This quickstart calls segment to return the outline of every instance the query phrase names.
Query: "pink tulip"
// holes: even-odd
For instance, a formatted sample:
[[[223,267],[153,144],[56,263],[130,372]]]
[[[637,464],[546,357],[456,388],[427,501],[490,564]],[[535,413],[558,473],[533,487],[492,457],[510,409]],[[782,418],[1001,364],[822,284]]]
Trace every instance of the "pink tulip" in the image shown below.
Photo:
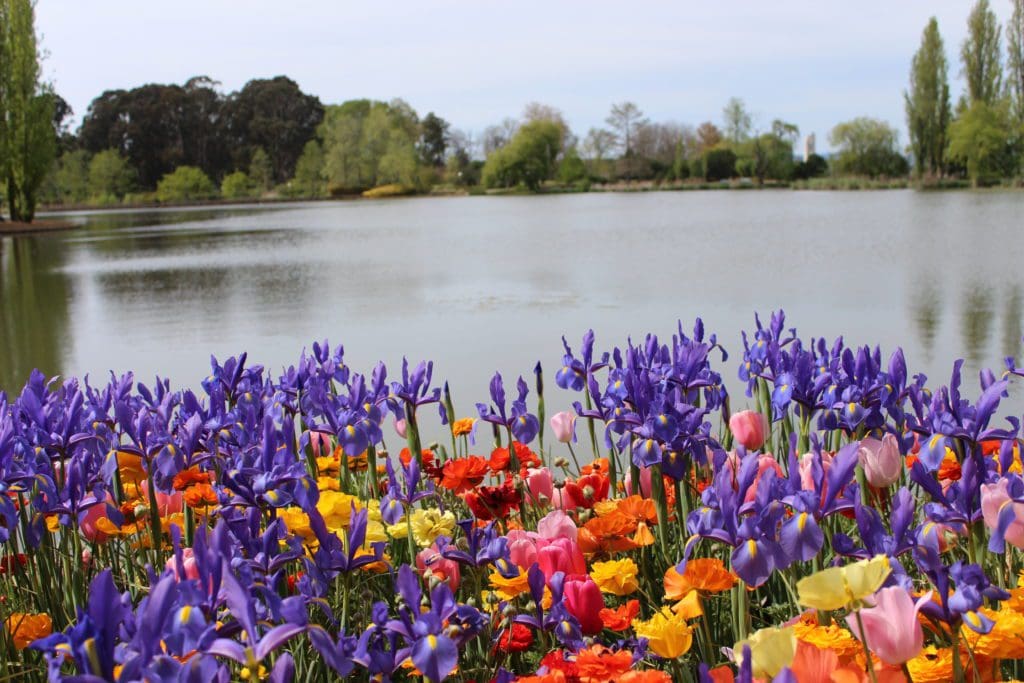
[[[199,579],[199,571],[196,559],[192,548],[184,548],[182,551],[182,562],[183,576],[179,571],[176,558],[172,557],[168,559],[165,565],[165,569],[173,571],[177,582],[183,579],[195,580]]]
[[[310,444],[314,457],[326,457],[332,455],[331,441],[331,437],[321,432],[309,431],[310,440]]]
[[[550,580],[555,573],[560,571],[566,574],[585,574],[587,570],[585,560],[579,546],[576,542],[563,538],[558,538],[553,540],[537,539],[537,556],[536,560],[546,579]]]
[[[109,535],[98,528],[96,523],[102,518],[108,518],[108,504],[113,505],[113,500],[111,496],[107,494],[105,501],[94,504],[89,507],[83,512],[79,512],[79,527],[84,537],[89,541],[95,543],[102,543],[109,539]]]
[[[596,583],[587,574],[567,576],[563,586],[565,604],[568,611],[580,622],[582,633],[586,635],[594,635],[600,632],[603,628],[600,612],[605,606],[601,592]]]
[[[397,434],[402,438],[405,439],[407,434],[406,429],[406,419],[396,419],[394,422],[394,428]]]
[[[169,515],[183,512],[183,493],[180,491],[174,491],[170,494],[157,491],[155,498],[158,512],[162,518]],[[149,499],[149,491],[148,482],[140,482],[140,490],[143,497],[148,503]]]
[[[886,488],[898,480],[903,468],[903,461],[898,442],[895,436],[887,433],[882,440],[869,437],[862,440],[858,452],[858,458],[869,484],[877,488]]]
[[[529,569],[536,561],[537,557],[537,533],[514,529],[507,533],[509,556],[512,563],[525,570]]]
[[[849,628],[859,640],[866,638],[868,648],[886,664],[898,666],[917,656],[923,648],[924,638],[922,628],[918,620],[918,613],[923,605],[931,599],[930,591],[914,602],[907,591],[898,585],[878,590],[873,597],[874,606],[859,611],[864,630],[862,635],[855,613],[846,617]]]
[[[553,479],[551,471],[546,467],[528,468],[526,479],[526,488],[529,495],[535,504],[539,504],[543,500],[550,501],[553,496]]]
[[[550,419],[550,424],[555,437],[559,442],[566,443],[570,442],[574,436],[574,429],[575,415],[567,411],[563,411],[553,415]]]
[[[767,420],[763,415],[754,411],[747,410],[731,415],[729,422],[729,428],[737,442],[741,444],[748,450],[756,450],[763,446],[768,428]]]
[[[453,591],[457,590],[460,580],[460,569],[457,562],[443,557],[435,544],[419,552],[416,557],[417,568],[425,576],[428,571],[441,580],[447,583],[448,587]]]
[[[784,477],[781,467],[771,453],[757,455],[757,472],[754,481],[747,491],[744,497],[744,503],[754,502],[761,479],[766,471],[770,470],[774,471],[776,477],[780,478]],[[732,471],[734,475],[738,475],[741,462],[737,453],[733,451],[728,454],[725,464]]]
[[[640,467],[639,495],[645,498],[651,498],[651,467],[645,466]],[[625,484],[627,495],[633,495],[638,492],[634,490],[630,472],[626,472]]]
[[[1004,535],[1004,540],[1019,549],[1024,549],[1024,502],[1013,501],[1008,490],[1008,479],[1004,477],[993,484],[982,484],[981,489],[981,497],[982,511],[985,525],[991,530],[996,530],[999,525],[999,519],[1001,515],[1010,516],[1011,520],[1006,528]]]
[[[538,521],[537,526],[537,532],[540,537],[548,539],[565,538],[576,542],[578,538],[578,528],[572,519],[561,510],[554,510]]]

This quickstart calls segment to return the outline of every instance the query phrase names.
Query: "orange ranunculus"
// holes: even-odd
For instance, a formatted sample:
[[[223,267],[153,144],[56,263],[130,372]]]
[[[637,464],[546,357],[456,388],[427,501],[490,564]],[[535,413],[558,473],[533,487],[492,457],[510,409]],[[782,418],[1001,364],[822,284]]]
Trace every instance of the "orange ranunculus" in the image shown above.
[[[189,487],[183,494],[184,503],[192,508],[203,507],[217,504],[218,500],[216,492],[210,484],[206,483],[200,483]]]
[[[684,573],[680,574],[673,565],[666,572],[664,578],[665,600],[680,600],[689,592],[695,590],[710,594],[718,593],[729,589],[736,584],[737,579],[730,571],[726,569],[723,562],[716,558],[696,558],[688,561]]]
[[[602,683],[619,680],[622,674],[630,670],[632,666],[632,653],[627,650],[616,651],[596,643],[589,648],[580,650],[576,657],[576,664],[581,682],[586,683]]]
[[[52,621],[49,615],[43,614],[14,613],[6,620],[6,628],[11,635],[16,649],[23,650],[27,648],[31,642],[50,635],[52,631]]]
[[[521,676],[516,678],[516,683],[567,683],[568,680],[565,673],[560,670],[554,670],[547,673],[529,676]]]
[[[482,482],[488,472],[488,465],[486,460],[479,456],[471,455],[464,458],[447,461],[442,468],[443,476],[441,485],[457,494],[462,493],[475,487]]]
[[[527,651],[534,641],[532,630],[524,624],[516,623],[512,623],[510,627],[502,630],[498,636],[497,641],[492,649],[495,652],[513,653]]]
[[[467,435],[472,431],[475,419],[471,417],[457,419],[452,424],[452,431],[455,437]]]
[[[630,627],[634,618],[639,614],[640,605],[638,600],[633,599],[616,608],[604,608],[600,610],[599,614],[605,628],[615,631],[622,631]]]
[[[580,475],[598,474],[607,475],[609,474],[609,462],[607,458],[602,457],[582,466],[580,469]]]
[[[173,482],[174,490],[183,491],[196,484],[207,483],[212,483],[213,479],[212,473],[199,470],[198,466],[179,471],[174,477]]]
[[[632,539],[635,529],[630,520],[617,512],[603,517],[594,517],[589,520],[578,531],[578,541],[581,549],[585,554],[621,552],[634,549],[639,546]]]
[[[130,483],[137,484],[147,479],[147,476],[141,455],[120,450],[116,452],[117,462],[122,484]]]
[[[653,670],[644,670],[640,671],[634,670],[629,671],[623,674],[616,679],[618,683],[672,683],[672,678],[669,673],[663,671]]]
[[[529,467],[539,467],[542,463],[538,455],[527,446],[517,441],[513,442],[517,460],[521,469]],[[495,473],[499,473],[508,470],[510,462],[509,452],[508,448],[497,448],[492,451],[489,463],[491,470]]]

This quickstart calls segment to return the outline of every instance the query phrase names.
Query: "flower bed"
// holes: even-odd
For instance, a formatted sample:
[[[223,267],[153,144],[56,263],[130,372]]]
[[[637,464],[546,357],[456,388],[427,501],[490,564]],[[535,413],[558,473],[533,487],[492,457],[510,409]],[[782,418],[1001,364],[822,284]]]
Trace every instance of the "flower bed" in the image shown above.
[[[1016,368],[981,375],[976,401],[966,399],[957,362],[948,386],[930,390],[923,375],[911,376],[899,349],[884,364],[880,350],[800,340],[778,313],[744,339],[739,372],[748,396],[729,396],[717,367],[729,368],[726,352],[698,321],[693,331],[597,354],[592,332],[575,353],[566,343],[554,399],[540,365],[509,392],[498,374],[473,418],[457,411],[447,385],[435,386],[430,363],[408,366],[391,382],[382,364],[363,376],[344,365],[342,348],[317,344],[277,380],[242,356],[214,363],[200,391],[174,390],[166,379],[147,386],[126,374],[98,387],[74,378],[60,383],[34,373],[18,398],[0,400],[0,680],[315,680],[620,681],[995,681],[1021,677],[1024,667],[1024,505],[1018,420],[995,417]],[[436,428],[439,414],[443,443],[423,444],[423,434]]]

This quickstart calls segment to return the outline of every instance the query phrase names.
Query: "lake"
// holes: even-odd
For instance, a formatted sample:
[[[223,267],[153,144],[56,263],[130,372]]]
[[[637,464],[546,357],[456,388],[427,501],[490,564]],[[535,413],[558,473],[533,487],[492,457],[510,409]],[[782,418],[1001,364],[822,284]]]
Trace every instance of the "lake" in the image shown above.
[[[551,388],[564,334],[575,348],[587,327],[595,328],[599,350],[651,332],[670,336],[679,318],[688,332],[698,314],[733,355],[720,369],[740,394],[735,367],[742,354],[740,331],[754,327],[754,315],[782,307],[803,337],[844,335],[849,344],[880,344],[885,356],[902,344],[911,372],[926,372],[935,386],[947,382],[952,361],[966,358],[968,395],[975,395],[979,367],[1002,368],[1003,356],[1020,354],[1024,319],[1024,192],[798,192],[783,190],[432,198],[67,214],[84,228],[67,232],[0,237],[0,387],[17,391],[33,367],[64,376],[89,374],[102,383],[110,371],[132,371],[147,383],[157,373],[178,386],[198,386],[213,354],[221,359],[242,351],[277,374],[316,339],[344,343],[349,366],[368,372],[379,358],[397,375],[401,358],[435,360],[435,377],[451,381],[458,413],[470,414],[473,402],[485,400],[492,372],[527,375],[542,360]],[[548,414],[567,406],[571,395],[551,392]],[[1011,404],[1019,416],[1021,403],[1015,395]]]

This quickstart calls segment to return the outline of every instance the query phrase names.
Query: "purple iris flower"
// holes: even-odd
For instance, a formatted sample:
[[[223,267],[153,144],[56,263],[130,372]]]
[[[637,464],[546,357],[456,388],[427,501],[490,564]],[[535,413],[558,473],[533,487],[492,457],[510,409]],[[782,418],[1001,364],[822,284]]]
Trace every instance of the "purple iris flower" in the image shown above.
[[[468,547],[465,551],[461,550],[445,536],[438,537],[437,545],[443,558],[454,560],[462,564],[479,567],[494,563],[501,559],[508,560],[508,539],[498,534],[493,520],[483,527],[476,526],[473,519],[467,519],[456,522],[462,530]]]
[[[481,420],[509,429],[517,441],[524,444],[530,443],[537,435],[539,431],[539,422],[536,416],[529,412],[526,403],[526,398],[528,394],[528,387],[524,379],[520,377],[517,383],[518,397],[514,400],[509,408],[506,407],[506,396],[501,374],[496,372],[490,383],[490,393],[493,405],[488,406],[479,402],[476,406]]]

